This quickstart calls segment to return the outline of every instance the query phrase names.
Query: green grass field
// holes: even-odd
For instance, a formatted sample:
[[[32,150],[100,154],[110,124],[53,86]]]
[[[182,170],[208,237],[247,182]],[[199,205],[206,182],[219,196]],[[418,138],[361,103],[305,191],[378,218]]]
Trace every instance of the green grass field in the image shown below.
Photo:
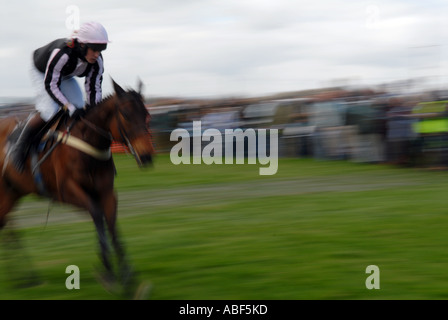
[[[258,176],[259,165],[173,165],[165,154],[158,156],[152,169],[139,170],[131,156],[115,155],[117,170],[116,188],[119,196],[119,228],[131,261],[141,280],[148,281],[153,285],[148,299],[448,299],[448,293],[448,184],[447,173],[336,161],[329,162],[306,159],[280,159],[278,173],[272,176]],[[89,216],[71,207],[56,204],[52,205],[46,226],[47,200],[28,197],[23,200],[11,216],[11,225],[2,231],[3,244],[0,248],[0,299],[118,299],[103,288],[95,279],[95,269],[99,264],[95,230]],[[68,290],[65,286],[67,265],[77,265],[80,270],[80,290]],[[380,289],[367,290],[365,284],[369,264],[380,268]],[[33,288],[17,288],[17,277],[32,272],[42,282]],[[20,233],[29,261],[22,252],[10,246],[7,240],[13,226]]]

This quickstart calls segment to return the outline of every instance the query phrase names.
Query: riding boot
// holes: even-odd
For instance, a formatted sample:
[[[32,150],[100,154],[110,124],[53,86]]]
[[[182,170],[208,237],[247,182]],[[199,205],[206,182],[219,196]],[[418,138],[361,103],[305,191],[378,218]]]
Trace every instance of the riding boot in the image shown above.
[[[25,164],[32,142],[39,140],[42,136],[44,132],[40,132],[46,122],[41,118],[39,113],[37,113],[28,119],[23,130],[13,148],[11,152],[10,156],[18,172],[23,172]]]

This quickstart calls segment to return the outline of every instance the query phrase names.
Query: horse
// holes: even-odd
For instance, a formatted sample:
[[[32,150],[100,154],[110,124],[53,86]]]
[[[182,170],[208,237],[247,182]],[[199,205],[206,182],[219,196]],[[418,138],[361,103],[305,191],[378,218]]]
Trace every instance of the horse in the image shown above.
[[[94,223],[99,243],[101,261],[105,271],[102,276],[111,281],[117,278],[114,273],[110,250],[109,239],[118,258],[121,273],[132,273],[117,231],[116,223],[117,217],[117,199],[114,183],[116,171],[110,149],[112,140],[126,145],[133,155],[140,168],[152,163],[155,152],[148,125],[150,116],[145,106],[140,91],[125,90],[112,80],[114,93],[97,104],[87,109],[85,115],[78,119],[67,118],[65,131],[61,131],[62,126],[55,128],[51,135],[46,136],[46,143],[39,154],[37,164],[28,158],[24,171],[20,174],[8,158],[9,137],[20,122],[15,117],[9,117],[0,121],[0,166],[3,170],[0,180],[0,230],[7,224],[6,216],[12,210],[19,199],[29,194],[35,194],[62,203],[72,205],[85,210],[89,213]],[[40,174],[37,180],[36,170]]]

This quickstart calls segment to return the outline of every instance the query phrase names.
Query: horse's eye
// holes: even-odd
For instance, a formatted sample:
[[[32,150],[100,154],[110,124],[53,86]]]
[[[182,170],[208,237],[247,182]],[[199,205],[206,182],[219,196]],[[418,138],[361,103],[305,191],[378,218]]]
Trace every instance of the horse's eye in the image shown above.
[[[132,121],[132,114],[130,112],[126,111],[124,112],[122,112],[122,114],[125,120],[128,121]]]

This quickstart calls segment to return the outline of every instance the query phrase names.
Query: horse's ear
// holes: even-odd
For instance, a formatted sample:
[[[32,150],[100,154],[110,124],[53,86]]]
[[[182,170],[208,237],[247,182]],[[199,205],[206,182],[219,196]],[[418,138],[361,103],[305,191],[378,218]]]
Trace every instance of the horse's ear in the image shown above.
[[[141,96],[143,92],[144,85],[141,79],[142,78],[138,78],[137,83],[137,91]]]
[[[113,86],[116,93],[118,97],[122,96],[125,92],[116,82],[112,79]]]

